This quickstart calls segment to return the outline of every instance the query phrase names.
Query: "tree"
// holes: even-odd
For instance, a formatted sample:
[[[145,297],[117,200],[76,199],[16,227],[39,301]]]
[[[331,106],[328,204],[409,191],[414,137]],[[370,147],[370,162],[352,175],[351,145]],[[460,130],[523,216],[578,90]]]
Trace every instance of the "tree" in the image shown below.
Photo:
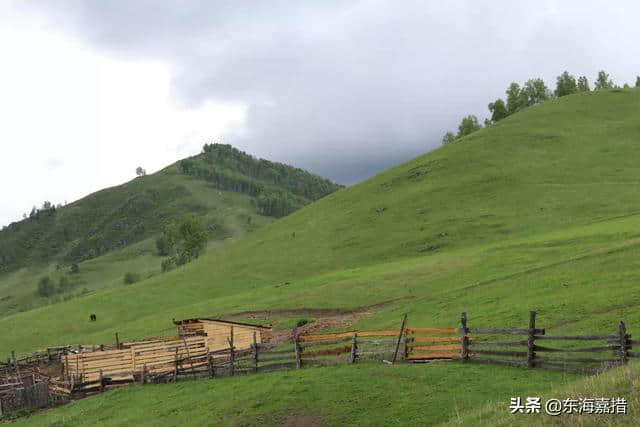
[[[494,123],[507,117],[508,113],[507,108],[503,100],[500,98],[493,102],[488,104],[488,108],[491,113],[491,117],[490,122]]]
[[[468,135],[478,130],[482,127],[478,122],[477,116],[473,115],[469,115],[464,117],[459,125],[458,130],[457,139]]]
[[[590,90],[588,80],[586,76],[581,76],[578,78],[577,85],[577,92],[589,92]]]
[[[147,171],[140,166],[139,165],[136,169],[136,175],[140,177],[141,176],[145,176]]]
[[[614,85],[608,74],[603,70],[602,70],[598,72],[598,73],[594,88],[594,90],[601,90],[612,89]]]
[[[451,132],[446,132],[442,139],[442,144],[445,145],[454,142],[456,138],[454,134]]]
[[[507,111],[509,115],[514,113],[518,111],[522,106],[522,98],[520,86],[516,83],[512,82],[506,91],[507,99]]]
[[[201,217],[195,214],[184,214],[178,222],[169,224],[165,227],[163,236],[156,242],[158,249],[167,254],[172,261],[166,264],[183,265],[200,256],[206,245],[208,237],[203,223]],[[163,271],[166,271],[165,266],[166,259],[163,263]],[[159,240],[163,243],[158,244]]]
[[[531,106],[542,102],[548,99],[551,95],[549,90],[542,79],[538,78],[527,80],[524,85],[521,91],[521,99],[522,97],[521,106],[526,107]]]
[[[44,276],[40,278],[38,283],[37,294],[43,297],[49,297],[55,293],[55,287],[54,283],[49,276]]]
[[[636,88],[640,88],[640,76],[637,76],[636,83],[635,81],[635,86]]]
[[[577,86],[575,77],[566,71],[557,77],[556,83],[555,96],[560,97],[572,94],[577,92]]]

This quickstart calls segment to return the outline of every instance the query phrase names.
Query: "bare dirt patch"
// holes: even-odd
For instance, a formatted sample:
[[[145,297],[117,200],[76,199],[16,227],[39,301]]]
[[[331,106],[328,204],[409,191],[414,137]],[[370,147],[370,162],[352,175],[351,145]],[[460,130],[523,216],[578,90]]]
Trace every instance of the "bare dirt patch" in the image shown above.
[[[287,416],[281,425],[283,427],[320,427],[325,425],[323,417],[317,414],[305,413],[299,413],[293,414]]]
[[[314,318],[315,320],[298,328],[298,333],[312,333],[334,329],[342,329],[349,328],[358,321],[371,316],[375,314],[376,309],[391,305],[406,298],[400,298],[368,306],[360,307],[350,310],[346,309],[328,308],[324,309],[312,308],[285,309],[281,310],[247,311],[232,314],[224,317],[225,320],[247,320],[263,318],[296,317],[302,317],[306,316]],[[293,340],[293,330],[275,330],[261,334],[263,342],[284,342]]]

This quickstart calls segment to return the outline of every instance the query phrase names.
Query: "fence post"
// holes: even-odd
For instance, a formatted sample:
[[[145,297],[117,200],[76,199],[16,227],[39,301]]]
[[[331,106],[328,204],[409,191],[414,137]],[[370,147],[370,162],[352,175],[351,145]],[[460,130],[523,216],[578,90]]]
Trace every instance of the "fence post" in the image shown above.
[[[213,376],[213,370],[211,358],[211,355],[208,349],[207,352],[207,359],[208,373],[210,378],[214,377]]]
[[[235,358],[234,337],[234,328],[232,325],[230,328],[230,337],[228,340],[230,348],[230,375],[234,377],[235,369]]]
[[[296,368],[301,368],[301,354],[299,342],[299,336],[298,329],[296,326],[293,331],[294,339],[294,347],[296,362]]]
[[[174,383],[177,382],[178,363],[178,349],[176,345],[175,349],[174,362],[174,366],[173,381]]]
[[[357,341],[357,333],[354,332],[352,340],[351,353],[351,358],[350,363],[352,364],[356,362]]]
[[[620,350],[620,361],[621,365],[626,364],[628,356],[627,351],[627,340],[626,327],[624,322],[620,320],[619,327]]]
[[[141,384],[145,384],[145,378],[146,368],[146,364],[143,364],[141,371],[141,377],[140,382]]]
[[[461,327],[460,331],[462,336],[461,339],[461,358],[463,362],[467,361],[469,358],[469,343],[467,323],[467,313],[462,311],[461,316]]]
[[[101,393],[104,392],[105,387],[104,386],[104,382],[103,371],[101,368],[99,372],[100,386],[100,391]]]
[[[529,322],[528,340],[527,341],[528,348],[527,353],[527,366],[532,369],[535,365],[535,337],[536,311],[530,311]]]
[[[116,331],[115,336],[116,349],[120,349],[120,344],[118,332],[117,333]]]
[[[258,348],[256,336],[256,332],[254,330],[253,335],[253,350],[254,354],[253,355],[254,373],[258,373]]]
[[[391,364],[395,363],[399,349],[399,348],[406,325],[407,319],[407,314],[405,313],[403,317],[403,321],[402,322],[400,331],[396,345],[396,347],[393,358],[391,362]]]

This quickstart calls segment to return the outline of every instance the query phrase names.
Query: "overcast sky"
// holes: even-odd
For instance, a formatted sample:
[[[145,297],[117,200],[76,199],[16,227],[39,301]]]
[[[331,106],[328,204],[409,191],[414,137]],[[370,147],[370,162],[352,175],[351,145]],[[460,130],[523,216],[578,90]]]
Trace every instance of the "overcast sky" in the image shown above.
[[[133,178],[138,164],[151,173],[179,159],[199,152],[204,142],[227,142],[259,157],[290,163],[348,185],[438,146],[443,132],[455,129],[462,116],[471,113],[486,118],[486,103],[503,96],[508,83],[541,76],[553,88],[556,75],[566,69],[593,79],[599,69],[606,69],[616,83],[633,82],[640,72],[639,27],[640,6],[637,2],[537,1],[286,1],[63,1],[0,1],[0,226],[15,220],[43,201],[69,202],[104,187],[118,184]]]

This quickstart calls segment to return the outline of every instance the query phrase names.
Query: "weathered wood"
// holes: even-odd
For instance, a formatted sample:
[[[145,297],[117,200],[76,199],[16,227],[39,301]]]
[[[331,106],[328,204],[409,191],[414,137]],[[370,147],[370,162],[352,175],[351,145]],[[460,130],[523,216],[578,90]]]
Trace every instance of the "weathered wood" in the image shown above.
[[[377,349],[358,349],[357,351],[357,355],[372,354],[390,354],[394,353],[394,349],[393,348],[389,349],[379,349],[375,348]]]
[[[468,344],[471,348],[478,347],[520,347],[528,345],[528,340],[524,340],[522,341],[508,341],[510,342],[504,341],[472,341]]]
[[[308,341],[304,341],[300,342],[300,348],[304,349],[307,348],[313,347],[333,345],[351,341],[354,334],[350,334],[349,336],[341,338],[335,339],[326,340]],[[390,340],[394,343],[395,343],[395,340]]]
[[[570,362],[589,363],[603,363],[618,362],[621,360],[612,358],[589,358],[567,357],[543,356],[538,356],[538,359],[542,361]]]
[[[454,334],[458,332],[457,328],[407,328],[407,333],[410,334],[434,334],[441,333],[445,334],[447,333]]]
[[[213,373],[213,367],[210,353],[207,350],[207,363],[208,373],[210,378],[213,378],[214,374]]]
[[[467,321],[467,313],[462,311],[461,316],[461,326],[460,330],[461,336],[461,359],[465,362],[469,359],[469,343]]]
[[[549,352],[572,353],[585,353],[601,352],[613,350],[617,350],[621,347],[618,345],[611,345],[594,347],[584,348],[564,349],[556,348],[552,348],[541,346],[535,345],[535,352]]]
[[[279,350],[274,350],[264,351],[260,352],[261,355],[265,355],[288,354],[293,354],[295,353],[295,349],[291,348],[293,349]]]
[[[502,334],[523,335],[529,335],[529,328],[512,328],[506,327],[504,328],[469,328],[469,334]],[[545,329],[535,329],[535,334],[538,335],[545,335]],[[536,336],[536,340],[538,337]]]
[[[266,358],[262,357],[260,360],[260,363],[265,363],[275,361],[290,360],[295,361],[294,355],[292,354],[288,354],[290,355],[285,355],[273,357]],[[305,356],[305,354],[302,355]]]
[[[627,357],[640,357],[640,352],[631,351],[627,351]]]
[[[458,344],[444,344],[442,345],[437,345],[417,346],[413,346],[411,347],[411,351],[426,351],[449,350],[460,350],[462,345]],[[460,354],[463,355],[463,353]]]
[[[424,353],[410,354],[407,360],[424,359],[437,359],[444,358],[442,359],[456,358],[460,358],[460,352],[432,352],[430,353]]]
[[[234,336],[234,328],[233,324],[230,328],[230,338],[228,338],[228,340],[230,351],[230,375],[234,377],[235,371],[235,357]]]
[[[438,336],[432,337],[431,336],[423,337],[415,336],[417,337],[412,337],[408,338],[409,341],[415,343],[420,343],[441,342],[445,343],[450,342],[461,342],[464,337],[458,336],[451,336],[447,337],[443,336],[439,337]],[[469,341],[473,341],[472,337],[468,337]]]
[[[258,373],[257,372],[258,368],[258,348],[256,336],[256,332],[254,330],[253,335],[253,342],[252,346],[253,354],[253,364],[254,372]]]
[[[357,346],[357,334],[354,334],[352,339],[351,354],[351,358],[350,362],[351,364],[355,363],[357,355],[356,356]]]
[[[536,334],[535,339],[538,340],[553,340],[572,341],[595,340],[616,340],[620,337],[617,335],[604,335],[582,336],[558,336],[540,335]]]
[[[120,349],[120,344],[119,335],[117,331],[115,334],[115,341],[116,349]]]
[[[619,351],[620,363],[625,365],[627,362],[627,340],[626,327],[624,322],[620,320],[619,327],[619,340],[620,347]]]
[[[293,363],[286,363],[274,364],[262,366],[258,368],[258,372],[266,372],[284,369],[291,369],[296,368],[296,363],[291,362]]]
[[[371,340],[366,340],[360,339],[360,335],[358,335],[358,344],[370,344],[377,345],[388,344],[392,344],[392,345],[396,343],[396,339],[391,339]]]
[[[176,382],[177,380],[178,366],[178,349],[177,347],[175,348],[174,365],[173,382]]]
[[[141,374],[140,381],[141,384],[145,384],[146,366],[146,364],[143,364],[143,366],[141,370]]]
[[[301,354],[296,353],[296,361],[299,361],[300,358],[307,358],[321,356],[336,355],[346,353],[351,353],[351,346],[344,346],[346,347],[341,347],[330,349],[311,352],[305,352]]]
[[[406,312],[403,317],[403,318],[397,340],[396,347],[391,363],[392,364],[394,364],[397,358],[397,356],[400,346],[401,341],[406,327],[407,316]]]
[[[301,368],[302,364],[302,353],[301,355],[302,350],[300,347],[300,337],[297,326],[293,331],[294,343],[295,355],[296,363],[296,367],[297,369]]]
[[[509,356],[518,357],[523,357],[528,358],[528,352],[524,351],[518,351],[498,350],[491,350],[477,349],[472,352],[476,354],[493,355]]]
[[[100,391],[101,393],[104,392],[105,386],[104,381],[103,372],[104,371],[100,370],[99,375],[100,387]]]
[[[535,335],[536,311],[530,311],[527,349],[527,364],[528,368],[534,368],[535,350]]]
[[[304,342],[309,341],[328,340],[344,338],[347,339],[351,339],[355,331],[351,331],[349,332],[334,333],[318,334],[311,334],[299,335],[299,340]],[[398,332],[394,330],[394,336]],[[362,331],[357,333],[362,334]]]

